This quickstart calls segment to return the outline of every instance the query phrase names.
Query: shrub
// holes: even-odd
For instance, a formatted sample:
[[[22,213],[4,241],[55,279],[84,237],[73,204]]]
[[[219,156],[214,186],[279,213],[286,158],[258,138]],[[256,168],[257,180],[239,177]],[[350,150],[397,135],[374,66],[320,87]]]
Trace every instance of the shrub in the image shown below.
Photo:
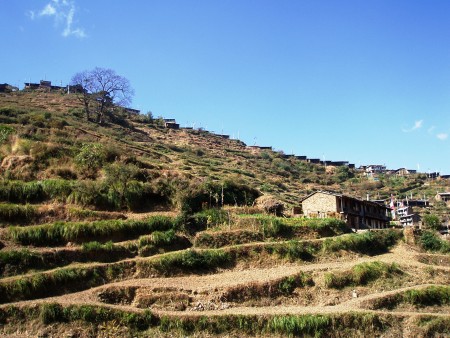
[[[423,216],[423,221],[425,226],[430,229],[435,230],[440,230],[441,226],[441,222],[438,216],[433,214],[427,214]]]
[[[431,231],[424,231],[420,237],[419,240],[420,244],[422,248],[428,251],[435,252],[441,252],[446,253],[450,252],[450,243],[447,242],[440,239],[437,234]]]
[[[97,171],[102,167],[105,161],[106,154],[103,145],[98,143],[87,143],[83,144],[79,152],[75,157],[75,161],[76,165],[80,168],[87,177],[91,177],[95,176]]]
[[[4,125],[0,125],[0,145],[6,142],[11,134],[15,131],[12,127]]]

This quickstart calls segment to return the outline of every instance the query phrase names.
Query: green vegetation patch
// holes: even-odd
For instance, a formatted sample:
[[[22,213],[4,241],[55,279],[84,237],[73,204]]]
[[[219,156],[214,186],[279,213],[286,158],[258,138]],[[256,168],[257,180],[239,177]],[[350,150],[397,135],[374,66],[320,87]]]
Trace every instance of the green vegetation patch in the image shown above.
[[[172,218],[160,216],[156,216],[140,221],[134,221],[110,220],[91,222],[58,222],[44,225],[30,226],[24,228],[18,227],[12,227],[8,228],[8,233],[11,239],[22,245],[33,245],[38,246],[61,245],[70,242],[82,242],[88,240],[106,240],[111,238],[120,239],[129,239],[147,233],[158,230],[168,230],[176,226],[176,220]]]
[[[325,273],[325,286],[329,288],[335,288],[340,289],[349,286],[355,286],[364,285],[379,279],[391,278],[396,275],[403,273],[395,263],[389,264],[377,261],[374,262],[362,263],[355,266],[350,270],[339,273]]]
[[[408,304],[418,308],[430,306],[446,306],[450,305],[450,286],[430,286],[422,289],[412,289],[392,295],[385,296],[373,301],[373,303],[368,305],[372,309],[393,309],[403,304]]]
[[[431,231],[424,231],[420,237],[419,242],[422,248],[427,251],[433,252],[450,253],[450,243],[439,238],[439,237],[435,232]]]
[[[159,317],[148,310],[141,312],[130,312],[101,306],[87,305],[74,305],[66,306],[56,303],[45,303],[38,306],[24,307],[9,306],[0,309],[0,323],[21,323],[32,320],[38,320],[45,325],[61,323],[80,322],[93,325],[100,335],[102,327],[109,324],[128,328],[134,334],[145,334],[158,336],[162,333],[172,335],[185,335],[205,334],[215,335],[230,334],[238,336],[240,333],[253,336],[268,336],[279,335],[293,337],[375,337],[383,335],[386,331],[399,322],[396,318],[389,315],[381,315],[369,313],[314,314],[298,315],[269,316],[239,315],[207,316],[192,316],[175,317],[165,316]],[[441,319],[425,318],[420,320],[420,325],[434,326],[436,332],[444,332],[437,327],[445,323]],[[148,330],[158,330],[161,332],[150,331]]]
[[[254,242],[258,242],[263,241],[263,234],[258,232],[242,230],[237,230],[233,231],[209,232],[202,232],[196,235],[194,244],[196,247],[207,248],[218,248],[231,245],[235,245]]]
[[[156,273],[166,276],[176,275],[186,273],[204,273],[214,271],[221,267],[224,268],[229,266],[235,264],[235,258],[228,252],[219,249],[215,250],[195,250],[191,249],[189,250],[166,254],[159,257],[143,261],[137,261],[137,267],[141,278]]]
[[[424,337],[433,337],[446,336],[450,335],[450,318],[443,317],[423,316],[418,318],[418,326],[422,329]]]
[[[95,286],[129,275],[134,268],[134,262],[125,262],[112,265],[108,265],[88,267],[70,267],[57,269],[49,272],[37,273],[27,276],[0,281],[0,303],[12,302],[21,300],[41,298],[61,294],[83,290]]]
[[[368,231],[361,234],[352,234],[326,239],[323,244],[323,251],[327,253],[335,253],[342,250],[355,252],[364,254],[373,255],[387,252],[390,247],[397,243],[402,236],[402,232],[393,230],[382,230],[380,231]]]
[[[272,238],[297,238],[309,235],[317,238],[324,237],[335,236],[348,233],[352,230],[348,227],[345,222],[332,218],[318,219],[296,218],[283,218],[266,215],[239,215],[239,222],[242,226],[251,227],[256,231],[263,233],[265,237]]]
[[[264,283],[255,283],[240,285],[227,289],[222,295],[220,299],[225,302],[239,302],[239,303],[251,300],[258,300],[263,297],[268,298],[275,298],[281,296],[288,296],[292,294],[296,288],[302,288],[308,286],[313,286],[314,282],[310,274],[301,273],[272,281]]]
[[[16,131],[12,127],[4,125],[0,125],[0,145],[4,143],[8,140],[9,136],[13,134]],[[0,108],[0,112],[3,113],[4,109],[5,108]]]
[[[38,216],[38,212],[36,207],[28,204],[24,205],[4,203],[0,203],[0,223],[27,223],[33,221]]]
[[[16,203],[21,203],[42,202],[47,200],[66,201],[67,197],[72,193],[74,187],[77,183],[77,181],[64,180],[60,179],[51,179],[53,180],[33,181],[29,182],[5,180],[0,182],[0,201]]]

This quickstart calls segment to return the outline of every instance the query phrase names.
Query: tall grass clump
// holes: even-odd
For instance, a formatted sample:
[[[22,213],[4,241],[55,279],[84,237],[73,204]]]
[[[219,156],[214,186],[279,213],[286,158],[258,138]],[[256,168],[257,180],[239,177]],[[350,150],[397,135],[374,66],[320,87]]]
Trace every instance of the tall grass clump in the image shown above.
[[[174,229],[166,231],[154,231],[152,234],[139,237],[138,244],[139,256],[149,256],[158,253],[162,253],[166,251],[172,251],[182,249],[191,246],[190,242],[184,237],[177,235]]]
[[[293,316],[287,315],[289,316],[274,316],[268,323],[268,328],[271,332],[291,336],[300,336],[321,337],[332,328],[332,318],[327,315],[309,315]]]
[[[60,179],[52,180],[33,181],[29,182],[5,180],[6,181],[0,181],[0,201],[15,203],[23,203],[42,202],[48,200],[57,200],[55,201],[65,202],[67,198],[78,183],[75,181],[71,181]]]
[[[450,318],[443,317],[427,316],[422,316],[418,318],[418,325],[423,331],[423,337],[445,337],[450,335]]]
[[[408,290],[403,293],[402,297],[402,301],[413,305],[417,307],[432,306],[445,306],[450,305],[450,286],[431,286],[426,288],[418,290]]]
[[[322,249],[326,253],[338,252],[342,250],[371,255],[378,254],[385,252],[396,243],[402,236],[401,232],[393,230],[385,230],[383,231],[368,231],[361,234],[351,234],[333,238],[327,238],[323,243]]]
[[[19,250],[10,250],[6,251],[4,250],[0,251],[0,275],[9,275],[22,272],[23,271],[30,268],[34,268],[36,269],[42,267],[44,263],[42,256],[27,249],[23,249]]]
[[[26,203],[42,201],[44,200],[44,194],[41,183],[35,181],[31,182],[5,180],[0,182],[0,200],[5,202],[20,203]]]
[[[252,231],[248,230],[241,230],[237,231],[218,231],[202,232],[197,234],[195,238],[195,247],[212,248],[218,248],[230,245],[235,245],[254,242],[259,242],[263,241],[263,235],[259,232]]]
[[[0,324],[11,323],[17,324],[36,319],[40,320],[45,326],[54,323],[61,323],[82,322],[93,325],[91,333],[94,332],[103,336],[118,336],[118,332],[113,328],[120,327],[125,327],[131,331],[132,336],[140,331],[147,330],[150,326],[154,326],[158,324],[159,319],[146,309],[143,313],[138,313],[108,308],[103,306],[91,305],[72,305],[66,306],[53,302],[51,303],[44,303],[37,306],[25,306],[21,307],[15,306],[8,306],[0,309]],[[112,331],[107,330],[110,323]]]
[[[38,215],[37,209],[33,206],[28,204],[24,205],[13,204],[5,203],[0,203],[0,223],[10,222],[13,223],[27,223],[33,221]]]
[[[344,221],[333,218],[325,218],[323,219],[307,219],[305,223],[306,226],[318,232],[321,237],[339,235],[352,232],[348,225]]]
[[[203,217],[206,218],[208,227],[212,227],[220,225],[226,224],[229,222],[229,218],[228,214],[225,210],[216,208],[210,208],[212,209],[207,209],[195,214],[195,216],[199,217]]]
[[[110,220],[90,222],[58,222],[50,224],[31,226],[25,228],[17,227],[12,227],[8,228],[8,233],[11,239],[20,244],[25,245],[45,246],[50,245],[58,245],[70,242],[82,242],[88,240],[104,240],[113,238],[124,239],[134,238],[140,235],[157,230],[169,230],[175,226],[175,222],[172,218],[160,216],[156,216],[140,221],[128,220],[124,221],[120,220]]]
[[[407,304],[412,305],[417,308],[420,308],[428,306],[446,306],[450,305],[450,286],[444,286],[434,285],[425,288],[408,290],[392,295],[385,296],[375,300],[370,304],[368,304],[371,309],[393,309],[403,304]]]
[[[44,272],[12,279],[0,281],[0,303],[12,302],[21,300],[34,299],[83,290],[91,287],[100,285],[117,278],[121,278],[132,272],[128,272],[129,268],[132,271],[134,263],[124,262],[109,266],[62,268],[49,272]]]
[[[210,271],[214,271],[219,268],[228,266],[235,262],[231,254],[222,250],[206,250],[198,251],[190,249],[185,251],[167,254],[157,259],[145,262],[137,262],[138,266],[142,271],[153,270],[165,276],[174,275],[182,273],[201,273]]]
[[[372,262],[362,263],[354,266],[351,270],[338,273],[329,273],[325,274],[325,286],[329,288],[335,288],[340,289],[349,286],[356,286],[368,284],[370,282],[383,278],[383,279],[392,277],[393,274],[398,274],[402,272],[395,263],[389,264],[376,261]]]
[[[291,240],[282,244],[278,244],[272,247],[267,247],[269,253],[275,252],[280,258],[287,259],[292,262],[298,260],[309,261],[313,259],[315,254],[317,250],[315,246],[307,242]]]
[[[46,199],[52,200],[60,202],[65,202],[70,194],[73,192],[74,186],[78,183],[75,181],[71,181],[60,179],[55,179],[51,180],[45,180],[40,182]]]

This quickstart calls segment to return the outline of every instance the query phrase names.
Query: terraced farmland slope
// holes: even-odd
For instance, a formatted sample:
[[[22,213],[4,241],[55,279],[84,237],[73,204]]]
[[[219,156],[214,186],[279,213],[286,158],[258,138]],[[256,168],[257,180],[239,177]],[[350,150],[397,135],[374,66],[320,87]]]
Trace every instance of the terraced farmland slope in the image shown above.
[[[3,277],[0,281],[2,333],[8,335],[88,336],[105,335],[131,336],[142,335],[160,336],[263,335],[380,336],[432,336],[436,334],[448,334],[450,294],[449,279],[449,254],[426,254],[402,241],[402,233],[394,230],[348,234],[341,223],[330,220],[317,221],[293,220],[285,223],[273,217],[233,215],[232,223],[225,225],[206,224],[208,219],[200,215],[186,221],[165,216],[155,216],[139,221],[126,220],[83,223],[59,223],[46,226],[47,234],[59,226],[68,237],[73,230],[81,230],[73,236],[49,247],[36,247],[43,233],[36,237],[31,226],[23,227],[22,237],[16,236],[16,228],[3,229],[2,237],[10,249],[2,252],[2,269]],[[95,228],[103,224],[102,233],[91,237],[88,229]],[[94,238],[102,242],[116,238],[114,242],[101,243],[89,241]],[[103,230],[107,224],[114,225],[111,231]],[[21,244],[25,237],[27,245]]]
[[[123,111],[114,112],[104,126],[85,121],[74,97],[35,92],[1,96],[2,166],[0,188],[0,334],[9,337],[47,336],[52,337],[134,337],[138,336],[167,337],[319,336],[324,337],[429,337],[450,335],[450,247],[433,232],[407,233],[395,229],[354,233],[339,221],[268,216],[251,204],[257,196],[267,192],[288,205],[297,205],[299,199],[312,189],[327,187],[347,192],[391,194],[392,185],[374,186],[368,182],[325,172],[322,167],[282,157],[273,152],[253,154],[241,142],[202,132],[167,130],[137,116],[129,116]],[[438,185],[445,187],[446,182],[428,182],[417,176],[401,183],[405,191],[425,191]],[[446,213],[447,207],[438,204],[432,211]]]

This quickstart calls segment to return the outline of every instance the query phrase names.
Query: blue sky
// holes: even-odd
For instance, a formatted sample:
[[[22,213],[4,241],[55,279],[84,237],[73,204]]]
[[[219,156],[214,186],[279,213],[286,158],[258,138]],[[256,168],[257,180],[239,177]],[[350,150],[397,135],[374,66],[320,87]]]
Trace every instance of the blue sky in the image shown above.
[[[3,48],[0,54],[0,82],[23,85],[25,81],[37,82],[44,78],[56,84],[66,84],[76,72],[97,67],[110,68],[128,79],[135,90],[132,106],[144,112],[152,111],[155,116],[174,118],[180,123],[238,137],[249,145],[273,146],[276,150],[329,160],[346,160],[358,164],[383,164],[392,169],[403,167],[450,174],[450,1],[429,1],[397,0],[339,1],[191,0],[132,1],[104,0],[0,0]]]

